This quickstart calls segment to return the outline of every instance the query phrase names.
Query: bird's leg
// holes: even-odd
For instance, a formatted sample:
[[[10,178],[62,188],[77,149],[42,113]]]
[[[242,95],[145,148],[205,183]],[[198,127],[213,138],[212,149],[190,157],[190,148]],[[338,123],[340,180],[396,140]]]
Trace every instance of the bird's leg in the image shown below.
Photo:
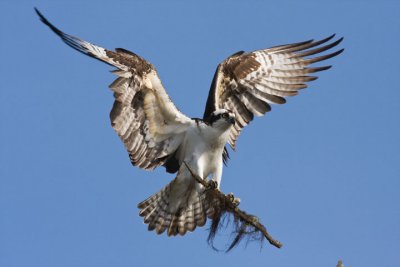
[[[222,175],[222,161],[220,165],[219,163],[219,167],[212,173],[212,177],[211,178],[208,182],[208,185],[209,183],[211,189],[219,189],[220,187]]]
[[[207,189],[218,189],[218,182],[214,180],[206,180],[201,177],[195,173],[195,172],[184,160],[183,162],[192,176],[201,184]]]
[[[183,162],[187,169],[195,180],[202,185],[207,188],[209,188],[209,184],[208,181],[205,180],[194,172],[190,166],[184,161]]]
[[[212,180],[208,180],[207,182],[208,184],[208,188],[211,189],[218,189],[219,185],[217,181],[210,179]]]

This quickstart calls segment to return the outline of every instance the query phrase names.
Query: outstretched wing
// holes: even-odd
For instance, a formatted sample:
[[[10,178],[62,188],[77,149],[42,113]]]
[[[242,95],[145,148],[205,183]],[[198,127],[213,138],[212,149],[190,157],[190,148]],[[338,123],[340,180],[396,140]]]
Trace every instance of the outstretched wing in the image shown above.
[[[309,57],[325,51],[339,44],[343,38],[338,39],[337,41],[325,44],[335,36],[333,35],[325,39],[318,41],[311,40],[299,43],[278,46],[262,50],[246,53],[241,51],[231,56],[218,65],[208,97],[204,117],[205,119],[215,110],[223,108],[234,112],[236,116],[236,123],[232,129],[229,140],[230,145],[234,150],[236,141],[243,127],[253,120],[254,115],[261,116],[272,109],[270,104],[283,104],[286,102],[285,97],[297,95],[299,90],[307,87],[306,82],[312,81],[318,78],[314,76],[308,76],[308,74],[328,69],[332,66],[315,67],[309,68],[310,64],[325,60],[335,56],[341,53],[343,49],[339,50],[335,52],[315,57]]]
[[[118,134],[128,151],[132,164],[144,169],[152,169],[163,164],[169,172],[176,172],[178,168],[174,153],[182,142],[184,133],[192,121],[178,110],[170,99],[162,85],[154,66],[139,56],[124,49],[118,48],[113,51],[94,45],[78,38],[64,33],[50,23],[39,11],[35,9],[41,20],[45,24],[59,36],[68,45],[80,52],[100,60],[117,68],[113,73],[120,76],[109,86],[114,93],[115,101],[110,116],[112,126]]]

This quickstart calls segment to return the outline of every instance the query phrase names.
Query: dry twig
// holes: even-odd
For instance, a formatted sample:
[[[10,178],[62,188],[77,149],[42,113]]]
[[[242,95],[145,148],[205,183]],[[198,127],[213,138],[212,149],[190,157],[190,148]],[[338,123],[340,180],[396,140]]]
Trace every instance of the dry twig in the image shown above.
[[[221,217],[226,213],[233,214],[236,225],[236,236],[227,250],[228,251],[237,246],[243,237],[247,237],[251,240],[263,240],[263,238],[267,239],[270,244],[278,248],[282,248],[282,243],[272,237],[268,232],[263,224],[261,224],[256,216],[247,213],[239,208],[235,198],[230,194],[226,195],[219,190],[211,186],[209,182],[205,180],[193,172],[189,166],[184,162],[194,179],[205,187],[205,193],[209,194],[215,201],[215,203],[220,207],[216,207],[216,215],[212,218],[212,222],[208,239],[211,246],[216,233],[221,225]],[[256,236],[261,232],[262,236]]]

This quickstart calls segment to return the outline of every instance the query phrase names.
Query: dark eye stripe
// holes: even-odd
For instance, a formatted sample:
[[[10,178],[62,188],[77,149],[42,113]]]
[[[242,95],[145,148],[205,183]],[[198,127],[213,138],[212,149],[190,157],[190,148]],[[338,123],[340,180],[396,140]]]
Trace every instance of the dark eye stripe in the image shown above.
[[[221,114],[217,114],[215,115],[213,114],[209,120],[209,123],[212,124],[216,121],[222,118],[225,119],[229,117],[229,114],[227,113],[219,113]]]

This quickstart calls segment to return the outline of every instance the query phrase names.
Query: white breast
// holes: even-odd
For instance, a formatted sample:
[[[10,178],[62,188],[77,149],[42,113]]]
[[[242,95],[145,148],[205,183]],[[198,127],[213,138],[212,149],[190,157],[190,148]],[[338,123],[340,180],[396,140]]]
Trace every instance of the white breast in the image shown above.
[[[188,163],[203,177],[207,177],[219,170],[222,170],[222,152],[228,138],[229,132],[222,132],[217,129],[208,126],[202,123],[194,123],[187,131],[181,156],[181,159]]]

